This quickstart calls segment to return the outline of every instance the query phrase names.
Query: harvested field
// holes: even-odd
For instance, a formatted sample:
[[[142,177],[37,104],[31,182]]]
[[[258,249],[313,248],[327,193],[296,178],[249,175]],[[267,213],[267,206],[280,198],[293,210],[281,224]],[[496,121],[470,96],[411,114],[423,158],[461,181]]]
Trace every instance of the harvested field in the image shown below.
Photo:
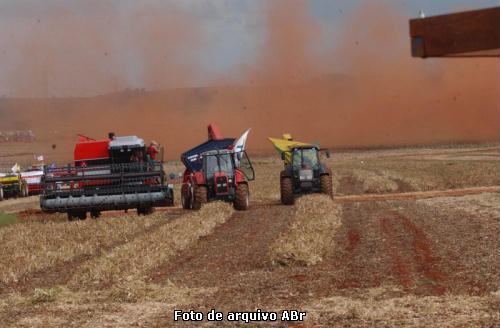
[[[297,201],[294,211],[294,221],[289,230],[279,236],[270,248],[270,257],[272,262],[276,264],[287,265],[313,265],[321,262],[324,257],[329,255],[333,250],[334,245],[333,242],[334,236],[341,224],[341,215],[342,213],[340,205],[335,205],[328,196],[320,195],[304,196]]]
[[[257,158],[254,163],[257,179],[251,185],[251,204],[248,211],[235,211],[227,204],[214,203],[203,207],[200,212],[185,211],[177,207],[159,210],[144,218],[133,213],[109,212],[97,220],[67,222],[63,215],[47,215],[35,210],[36,199],[8,200],[0,203],[0,211],[16,213],[18,221],[0,227],[0,237],[4,251],[0,254],[0,321],[10,327],[178,326],[191,327],[193,323],[174,322],[173,309],[204,311],[277,311],[295,309],[307,312],[304,323],[280,322],[254,322],[244,326],[307,327],[398,327],[406,325],[420,327],[494,327],[500,319],[500,239],[500,159],[498,150],[486,147],[487,157],[476,158],[484,149],[455,148],[411,149],[341,153],[327,161],[333,170],[336,185],[334,202],[321,195],[309,195],[298,198],[295,206],[282,206],[279,201],[279,174],[283,164],[275,158]],[[204,326],[235,326],[235,322],[225,321],[221,323],[203,322]],[[167,172],[180,170],[179,163],[167,163]]]

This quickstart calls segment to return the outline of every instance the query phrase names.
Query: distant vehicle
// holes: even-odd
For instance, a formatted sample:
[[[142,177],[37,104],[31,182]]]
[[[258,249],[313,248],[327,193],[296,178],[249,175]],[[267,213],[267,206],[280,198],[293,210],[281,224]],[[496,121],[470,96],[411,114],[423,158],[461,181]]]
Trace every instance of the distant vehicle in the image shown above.
[[[284,134],[282,139],[269,138],[280,153],[284,164],[284,169],[280,174],[280,188],[281,202],[285,205],[290,205],[294,204],[296,196],[309,193],[323,193],[333,198],[332,173],[330,168],[321,163],[320,156],[321,149],[317,145],[294,141],[290,134]],[[330,157],[329,151],[324,151],[327,158]]]
[[[7,199],[5,198],[10,198],[27,197],[29,192],[28,191],[28,186],[25,180],[22,178],[20,173],[9,173],[5,174],[0,174],[0,183],[1,189],[0,194],[0,200]]]
[[[60,167],[51,166],[44,168],[44,174],[42,180],[42,193],[40,197],[40,205],[42,210],[49,213],[62,212],[67,214],[69,220],[78,219],[82,220],[86,218],[88,213],[95,218],[99,217],[102,211],[113,210],[126,210],[136,208],[139,214],[150,214],[154,207],[173,206],[173,186],[166,183],[166,178],[163,166],[163,160],[150,159],[146,154],[146,149],[143,139],[134,136],[117,137],[111,132],[109,138],[104,140],[95,140],[81,136],[75,147],[74,154],[74,164]]]
[[[41,193],[42,191],[42,177],[44,173],[43,169],[43,165],[42,167],[34,167],[25,171],[20,173],[22,178],[25,180],[28,186],[28,191],[29,195],[36,195]]]

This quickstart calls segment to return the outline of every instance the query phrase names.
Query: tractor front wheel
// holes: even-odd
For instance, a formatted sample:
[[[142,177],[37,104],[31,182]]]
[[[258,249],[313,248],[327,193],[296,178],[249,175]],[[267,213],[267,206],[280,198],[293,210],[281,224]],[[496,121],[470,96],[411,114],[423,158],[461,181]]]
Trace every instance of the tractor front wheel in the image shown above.
[[[327,195],[331,198],[333,198],[333,191],[332,182],[332,178],[329,174],[325,174],[320,176],[321,192],[322,193]]]
[[[292,178],[288,177],[282,177],[280,181],[280,186],[281,200],[282,204],[287,205],[293,205],[295,200],[295,197],[293,191],[293,183]]]
[[[245,183],[239,183],[237,187],[235,194],[235,199],[233,205],[236,210],[241,210],[239,211],[247,210],[249,206],[249,192],[248,185]]]
[[[194,189],[194,196],[192,202],[192,209],[195,210],[199,210],[203,204],[207,203],[208,197],[207,198],[208,193],[207,188],[206,186],[196,186]]]

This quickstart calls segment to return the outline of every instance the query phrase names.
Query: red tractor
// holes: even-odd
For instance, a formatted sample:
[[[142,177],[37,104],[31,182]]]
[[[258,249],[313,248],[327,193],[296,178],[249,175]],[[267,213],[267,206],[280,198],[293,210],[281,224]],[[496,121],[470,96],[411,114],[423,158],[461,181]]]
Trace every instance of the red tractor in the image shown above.
[[[108,139],[98,141],[81,136],[75,147],[74,156],[74,164],[60,167],[49,166],[44,168],[44,174],[42,178],[42,193],[40,197],[40,204],[43,211],[48,213],[61,212],[67,213],[69,220],[79,219],[84,220],[89,212],[94,219],[100,216],[101,211],[137,209],[138,214],[150,214],[154,207],[173,206],[173,186],[165,183],[166,179],[162,160],[157,160],[147,155],[146,148],[143,140],[135,136],[117,137],[111,132]]]
[[[209,140],[202,144],[182,154],[181,159],[186,168],[184,173],[181,194],[182,205],[184,209],[192,209],[197,210],[201,208],[202,204],[210,201],[219,200],[231,202],[236,210],[247,210],[249,205],[249,190],[248,181],[254,180],[254,171],[251,163],[245,151],[236,151],[234,145],[235,139],[229,138],[222,138],[215,125],[209,125]]]

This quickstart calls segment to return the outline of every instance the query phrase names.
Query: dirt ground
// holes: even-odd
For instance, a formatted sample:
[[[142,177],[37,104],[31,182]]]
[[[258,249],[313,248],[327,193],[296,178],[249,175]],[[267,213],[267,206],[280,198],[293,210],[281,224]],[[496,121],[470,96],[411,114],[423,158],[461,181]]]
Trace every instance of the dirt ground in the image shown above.
[[[277,157],[254,158],[257,179],[251,185],[251,208],[244,212],[233,211],[228,204],[212,204],[197,212],[184,211],[177,206],[143,217],[130,213],[111,212],[99,220],[67,222],[63,215],[46,215],[36,211],[37,197],[0,202],[0,211],[18,213],[18,223],[0,228],[3,251],[0,255],[0,322],[13,327],[121,327],[138,326],[159,327],[182,326],[367,327],[377,326],[390,327],[495,327],[500,320],[500,151],[500,145],[346,152],[336,154],[327,161],[334,171],[335,199],[332,205],[315,195],[302,197],[293,207],[279,204],[279,172],[282,165]],[[278,313],[278,320],[273,322],[255,321],[190,322],[174,321],[174,310],[207,312],[213,309],[227,314],[231,311],[265,311]],[[307,313],[303,321],[279,321],[282,310],[298,310]],[[167,163],[167,172],[181,170],[178,162]]]

